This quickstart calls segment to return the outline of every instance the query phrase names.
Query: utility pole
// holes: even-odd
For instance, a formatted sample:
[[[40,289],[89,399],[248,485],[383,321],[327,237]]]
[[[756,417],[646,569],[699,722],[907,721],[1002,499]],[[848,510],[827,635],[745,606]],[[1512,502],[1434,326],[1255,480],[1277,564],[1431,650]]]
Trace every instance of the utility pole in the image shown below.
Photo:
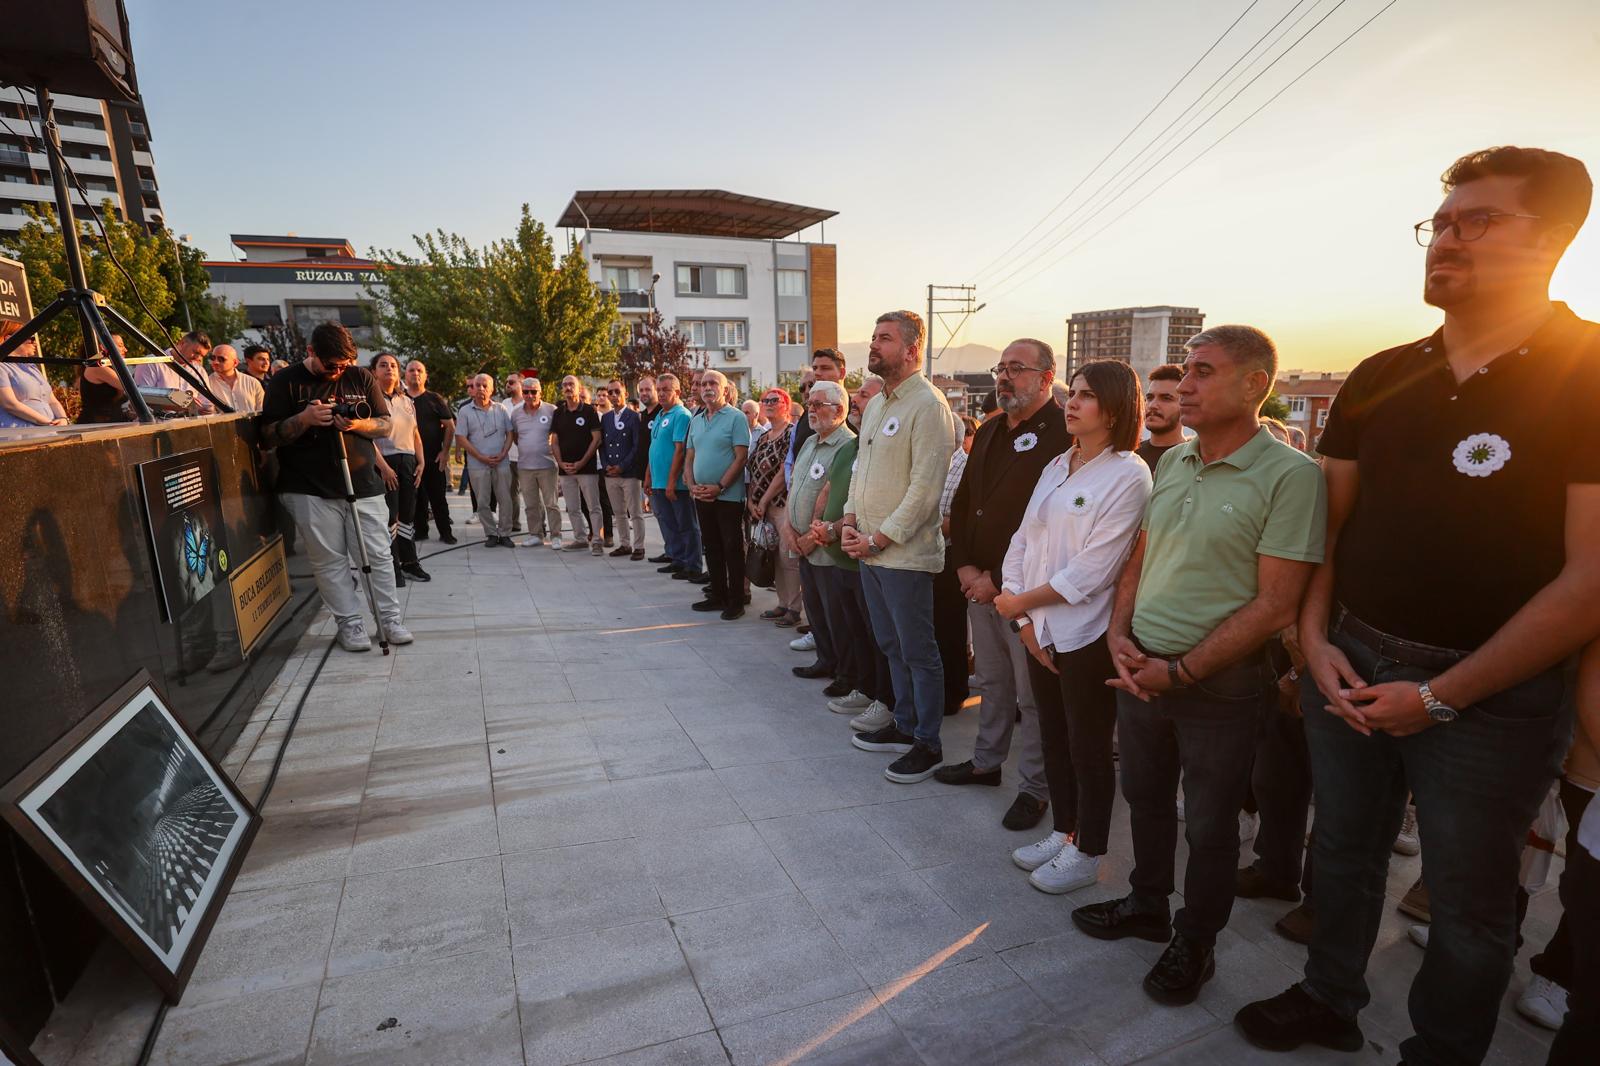
[[[976,304],[975,285],[931,285],[927,287],[927,333],[924,356],[924,374],[931,378],[933,374],[933,363],[945,350],[968,318],[982,310],[986,304]],[[935,325],[944,323],[944,319],[951,316],[960,316],[954,326],[945,326],[947,337],[935,352]]]

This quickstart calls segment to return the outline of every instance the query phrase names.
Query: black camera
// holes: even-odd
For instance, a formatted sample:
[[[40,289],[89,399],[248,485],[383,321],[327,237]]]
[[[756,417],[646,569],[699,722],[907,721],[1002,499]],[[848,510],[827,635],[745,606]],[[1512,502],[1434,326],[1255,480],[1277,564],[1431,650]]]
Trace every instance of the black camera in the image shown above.
[[[357,421],[372,418],[372,409],[369,403],[363,399],[354,401],[334,401],[331,405],[335,415],[349,421]]]

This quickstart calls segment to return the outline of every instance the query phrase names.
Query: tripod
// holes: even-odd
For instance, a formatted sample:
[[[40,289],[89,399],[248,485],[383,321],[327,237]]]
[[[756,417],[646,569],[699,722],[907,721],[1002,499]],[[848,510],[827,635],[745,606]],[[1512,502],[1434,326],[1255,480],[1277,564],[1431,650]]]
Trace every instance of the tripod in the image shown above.
[[[76,218],[72,209],[62,151],[50,93],[42,85],[35,88],[39,109],[39,123],[47,153],[70,284],[45,308],[0,346],[0,361],[83,366],[101,361],[87,353],[101,351],[112,365],[138,421],[146,423],[156,421],[134,381],[126,361],[115,345],[105,319],[109,318],[144,349],[160,360],[168,360],[165,350],[155,344],[89,286],[83,265]],[[81,358],[11,357],[11,353],[36,335],[61,314],[76,313],[82,331],[85,355]],[[232,413],[232,407],[218,400],[202,380],[178,360],[169,360],[175,372],[222,411]]]
[[[333,426],[333,431],[338,447],[340,467],[346,494],[345,498],[350,511],[360,558],[362,578],[378,632],[380,649],[385,657],[391,653],[383,618],[379,609],[372,583],[370,560],[361,530],[359,509],[350,471],[348,451],[343,432]]]

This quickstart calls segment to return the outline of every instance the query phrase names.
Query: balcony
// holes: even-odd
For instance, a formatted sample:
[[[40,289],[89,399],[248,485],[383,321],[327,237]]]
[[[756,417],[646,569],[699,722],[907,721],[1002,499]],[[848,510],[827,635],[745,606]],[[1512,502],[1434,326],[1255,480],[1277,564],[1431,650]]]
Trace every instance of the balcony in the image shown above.
[[[148,129],[144,123],[131,120],[128,124],[129,131],[136,136],[148,138],[149,134]]]
[[[29,154],[19,149],[9,146],[0,146],[0,164],[16,166],[31,166]]]
[[[608,294],[616,297],[619,309],[625,311],[639,311],[648,310],[651,305],[650,294],[649,290],[615,290],[597,283],[596,290],[603,295]]]
[[[139,186],[142,192],[153,193],[158,192],[158,187],[155,181],[151,179],[139,179]]]

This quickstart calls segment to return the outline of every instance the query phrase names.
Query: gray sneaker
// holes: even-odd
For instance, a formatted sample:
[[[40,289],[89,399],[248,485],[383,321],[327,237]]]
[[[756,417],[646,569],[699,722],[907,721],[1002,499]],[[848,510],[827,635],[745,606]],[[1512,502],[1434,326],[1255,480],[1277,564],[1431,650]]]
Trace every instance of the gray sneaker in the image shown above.
[[[414,639],[413,634],[398,620],[385,622],[383,627],[388,643],[395,645],[403,645],[413,643]]]
[[[361,619],[353,618],[339,623],[336,639],[340,646],[345,650],[351,652],[364,652],[370,650],[372,646]]]
[[[596,541],[591,543],[591,554],[594,556],[604,556],[605,550],[602,542]]]
[[[850,728],[858,732],[873,732],[886,727],[894,721],[893,712],[880,701],[875,700],[862,712],[850,720],[849,724]]]

